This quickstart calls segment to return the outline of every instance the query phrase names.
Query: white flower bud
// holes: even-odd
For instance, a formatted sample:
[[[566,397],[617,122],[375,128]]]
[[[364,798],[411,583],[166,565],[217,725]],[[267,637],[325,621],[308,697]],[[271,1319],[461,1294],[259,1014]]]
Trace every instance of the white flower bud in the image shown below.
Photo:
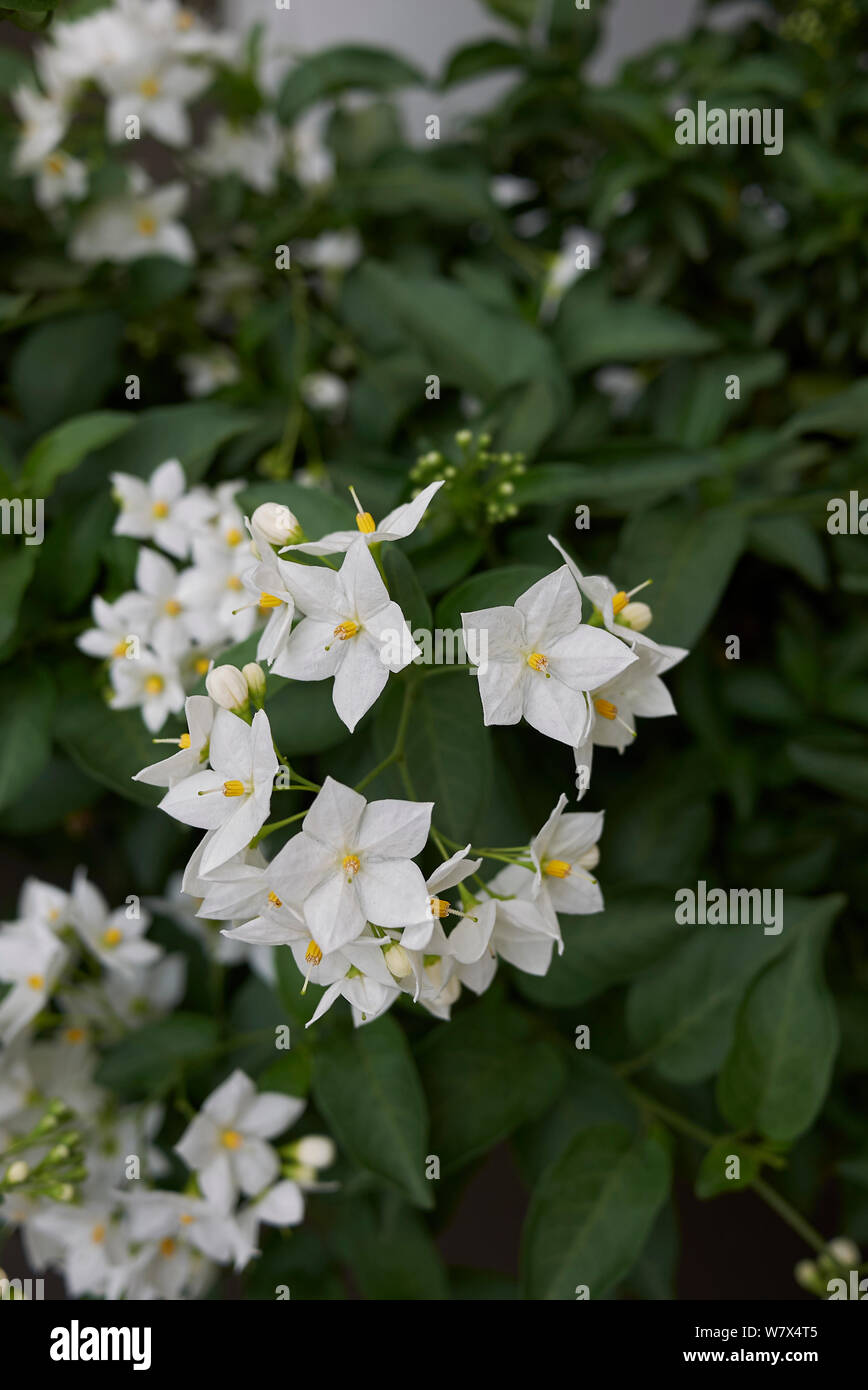
[[[315,1170],[330,1167],[336,1159],[336,1148],[330,1137],[319,1135],[309,1135],[301,1139],[293,1147],[293,1154],[301,1164]]]
[[[384,951],[384,960],[391,974],[396,978],[401,979],[413,972],[409,957],[403,947],[397,944],[393,944]]]
[[[461,983],[457,976],[452,976],[448,981],[438,996],[437,1001],[439,1004],[448,1006],[456,1002],[461,993]]]
[[[630,602],[625,605],[618,616],[621,623],[635,631],[643,631],[651,624],[653,616],[651,608],[645,602]]]
[[[803,1259],[796,1264],[794,1271],[795,1280],[799,1286],[811,1292],[815,1291],[817,1280],[817,1271],[815,1263],[808,1259]]]
[[[290,543],[301,537],[302,529],[298,520],[288,507],[277,503],[263,503],[255,509],[252,518],[252,523],[258,527],[269,542],[274,545]]]
[[[857,1268],[861,1260],[860,1250],[850,1238],[842,1236],[835,1238],[827,1243],[827,1251],[839,1265],[846,1269]]]
[[[206,690],[215,703],[221,707],[233,711],[244,709],[249,703],[248,685],[242,672],[232,665],[221,665],[213,668],[206,677]]]
[[[245,680],[249,694],[257,708],[261,708],[264,700],[266,689],[266,677],[258,663],[252,662],[245,665],[242,669],[242,674]]]
[[[11,1164],[7,1170],[6,1175],[6,1181],[11,1184],[19,1184],[24,1182],[29,1177],[30,1169],[26,1161],[19,1159]]]
[[[75,1196],[75,1187],[70,1183],[65,1183],[59,1185],[52,1193],[55,1199],[64,1202],[71,1202]]]

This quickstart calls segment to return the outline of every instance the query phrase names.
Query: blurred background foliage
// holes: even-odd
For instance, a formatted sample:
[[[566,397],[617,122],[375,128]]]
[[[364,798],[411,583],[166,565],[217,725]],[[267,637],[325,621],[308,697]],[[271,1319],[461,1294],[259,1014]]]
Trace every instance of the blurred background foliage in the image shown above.
[[[294,1297],[570,1297],[580,1281],[596,1296],[672,1297],[677,1286],[686,1189],[724,1204],[721,1153],[743,1153],[743,1186],[765,1178],[801,1213],[868,1243],[868,955],[859,911],[868,893],[868,626],[868,540],[827,533],[827,500],[868,488],[866,280],[868,6],[864,0],[781,4],[725,33],[704,26],[631,62],[605,87],[584,80],[605,7],[554,0],[542,25],[534,0],[488,0],[516,33],[456,51],[439,80],[444,90],[487,72],[515,78],[503,96],[438,141],[408,140],[393,98],[421,75],[390,53],[341,47],[300,60],[277,92],[274,109],[287,128],[324,99],[337,176],[325,192],[284,179],[278,195],[257,195],[232,178],[197,185],[189,221],[201,254],[194,268],[156,257],[91,270],[66,257],[64,225],[35,209],[26,180],[5,179],[0,472],[4,494],[46,499],[45,545],[2,539],[0,824],[6,840],[6,916],[27,871],[63,884],[81,860],[109,895],[159,893],[192,844],[129,776],[153,756],[138,715],[108,712],[94,665],[73,648],[95,589],[110,597],[130,585],[137,545],[112,535],[111,470],[144,474],[176,455],[192,480],[246,479],[245,501],[286,500],[313,535],[349,521],[348,484],[377,515],[404,497],[417,455],[439,448],[461,469],[453,434],[468,425],[527,458],[511,499],[519,514],[494,522],[453,483],[427,526],[390,559],[392,586],[415,622],[447,626],[493,591],[504,602],[553,565],[547,532],[559,534],[583,567],[629,588],[652,577],[653,638],[694,649],[671,681],[680,718],[645,726],[624,758],[598,756],[587,805],[608,808],[600,869],[606,914],[565,923],[566,951],[544,979],[510,976],[441,1025],[407,1007],[354,1034],[337,1010],[308,1034],[295,969],[279,960],[277,988],[238,971],[217,987],[189,939],[162,920],[156,934],[197,961],[184,1013],[106,1054],[104,1080],[124,1095],[168,1094],[180,1075],[196,1099],[237,1064],[270,1088],[307,1091],[342,1146],[341,1194],[317,1202],[312,1223],[285,1241],[274,1233],[244,1286],[252,1298],[289,1282]],[[467,678],[446,675],[422,688],[408,752],[413,778],[456,840],[515,845],[535,832],[573,776],[562,750],[527,730],[485,730]],[[506,1139],[531,1196],[518,1269],[488,1272],[484,1236],[474,1271],[447,1264],[437,1246],[472,1178]],[[386,696],[350,741],[318,687],[284,687],[269,705],[279,743],[305,770],[356,781],[390,750],[398,710]],[[673,891],[697,883],[784,890],[785,932],[675,926]],[[782,107],[784,150],[676,145],[673,111],[703,101],[715,107]],[[348,227],[360,232],[365,255],[346,275],[274,271],[275,248]],[[241,359],[241,379],[205,401],[186,401],[178,357],[225,342]],[[300,395],[303,375],[323,367],[347,378],[350,402],[342,419],[313,414]],[[566,238],[593,246],[592,265],[542,314],[548,265]],[[253,78],[226,73],[205,103],[249,115],[267,102]],[[198,314],[210,270],[229,259],[244,271],[207,330]],[[288,1017],[295,1026],[289,1059],[231,1039]],[[528,178],[537,188],[512,209],[492,199],[493,177]],[[28,68],[19,45],[0,53],[0,86],[7,94]],[[114,155],[92,143],[102,188],[117,185]],[[773,1271],[776,1297],[797,1296],[789,1262]],[[16,130],[7,107],[0,154],[7,165]],[[442,1159],[441,1182],[424,1180],[428,1154]],[[573,529],[576,505],[591,507],[590,531]],[[573,1046],[581,1023],[591,1026],[590,1054]],[[141,377],[140,403],[123,395],[130,374]],[[366,794],[397,795],[386,772]],[[428,374],[440,376],[441,399],[425,399]],[[740,400],[725,397],[728,375],[740,377]]]

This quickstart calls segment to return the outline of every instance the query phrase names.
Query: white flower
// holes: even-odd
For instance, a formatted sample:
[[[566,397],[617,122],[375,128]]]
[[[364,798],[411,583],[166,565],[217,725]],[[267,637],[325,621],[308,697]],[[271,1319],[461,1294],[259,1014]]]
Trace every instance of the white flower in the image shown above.
[[[281,504],[273,503],[263,503],[256,508],[251,519],[251,530],[255,537],[256,531],[261,534],[269,548],[273,545],[284,545],[292,540],[293,536],[299,533],[301,529],[298,520],[289,508]],[[259,556],[263,559],[267,558],[261,548]]]
[[[580,247],[588,247],[589,269],[595,269],[602,249],[602,242],[597,234],[582,226],[572,226],[565,231],[559,252],[551,258],[543,296],[543,318],[550,317],[566,292],[584,271],[578,263]]]
[[[323,128],[329,114],[329,107],[324,103],[305,113],[293,127],[292,138],[295,177],[303,187],[316,187],[328,183],[334,175],[334,157],[324,141]]]
[[[197,537],[193,543],[193,564],[182,575],[179,585],[179,598],[184,606],[187,624],[195,640],[205,647],[213,647],[228,641],[236,643],[244,640],[251,632],[257,619],[256,607],[243,602],[245,577],[255,564],[255,559],[246,547],[239,542],[229,546],[216,534],[212,537]]]
[[[453,912],[448,902],[439,896],[478,871],[482,863],[482,859],[468,860],[467,855],[470,849],[469,845],[454,854],[436,869],[425,883],[429,896],[428,910],[424,919],[419,922],[405,925],[400,944],[407,950],[421,950],[426,946],[433,932],[435,923],[447,915],[463,915],[459,912]]]
[[[141,939],[150,924],[150,915],[137,904],[109,911],[105,898],[87,878],[83,870],[78,869],[74,877],[70,901],[70,916],[80,938],[106,968],[129,975],[156,962],[163,953],[158,944]]]
[[[170,1191],[153,1190],[133,1193],[123,1198],[130,1239],[135,1242],[158,1242],[164,1257],[175,1256],[178,1245],[189,1245],[214,1261],[224,1264],[236,1261],[242,1255],[249,1255],[249,1248],[234,1219],[210,1202],[194,1196]]]
[[[101,659],[113,658],[117,660],[126,657],[131,649],[131,639],[145,640],[147,636],[147,622],[146,605],[139,594],[129,591],[110,604],[97,595],[92,598],[92,616],[97,626],[82,633],[76,640],[76,645],[88,655]]]
[[[28,1026],[45,1005],[68,959],[68,953],[51,930],[37,922],[6,925],[0,932],[0,980],[13,985],[0,1003],[0,1039],[7,1044]]]
[[[61,930],[68,923],[69,894],[63,890],[34,878],[29,878],[24,881],[18,902],[18,917],[25,922],[37,922],[55,931]]]
[[[264,711],[256,712],[251,725],[228,711],[220,709],[215,715],[209,746],[211,770],[199,772],[174,785],[160,803],[161,808],[183,823],[215,832],[203,854],[201,871],[205,874],[217,868],[246,846],[261,828],[268,816],[273,780],[278,767],[267,716]]]
[[[433,803],[414,803],[398,800],[385,800],[368,804],[363,796],[328,776],[302,823],[302,829],[282,850],[282,869],[294,900],[303,902],[305,919],[316,944],[324,954],[346,945],[362,935],[367,921],[388,929],[425,919],[428,912],[428,892],[420,869],[412,861],[427,842]]]
[[[348,387],[342,378],[330,372],[321,371],[307,374],[301,381],[301,394],[304,401],[311,409],[330,413],[336,415],[340,413],[345,405],[348,395]]]
[[[214,702],[207,696],[193,696],[187,698],[185,702],[185,715],[189,731],[175,740],[165,740],[178,744],[178,751],[168,757],[146,767],[134,775],[133,780],[160,787],[170,787],[195,773],[207,761],[209,741],[215,713]]]
[[[106,75],[117,66],[129,62],[134,56],[140,40],[137,28],[124,14],[119,4],[75,21],[58,21],[52,24],[52,42],[40,48],[37,53],[37,66],[47,91],[71,96],[80,84],[92,78],[104,81]]]
[[[589,717],[586,693],[614,678],[636,657],[607,633],[581,623],[581,598],[568,569],[563,567],[533,585],[511,607],[503,606],[462,614],[467,650],[473,652],[474,632],[487,632],[488,660],[479,666],[479,685],[486,725],[518,723],[522,717],[540,732],[574,747],[584,739]]]
[[[345,271],[353,267],[361,257],[363,248],[360,237],[354,229],[346,229],[337,231],[325,232],[313,241],[302,243],[299,248],[299,258],[305,265],[322,270],[331,271]]]
[[[213,505],[205,493],[196,489],[187,494],[185,475],[178,459],[169,459],[158,467],[147,482],[133,475],[118,473],[111,474],[113,493],[120,506],[120,513],[115,522],[114,534],[149,540],[177,558],[184,558],[189,554],[192,534],[203,526],[213,511]]]
[[[264,533],[260,531],[254,516],[250,523],[250,528],[260,560],[243,575],[244,586],[254,597],[259,610],[268,614],[268,622],[258,642],[256,654],[257,660],[271,663],[284,647],[289,636],[295,612],[295,601],[290,586],[290,579],[296,567],[276,556]]]
[[[350,1004],[355,1027],[374,1020],[390,1008],[401,992],[398,982],[388,968],[384,954],[392,943],[379,940],[370,933],[326,954],[322,952],[317,941],[303,938],[290,946],[298,968],[305,975],[304,993],[309,982],[327,986],[306,1028],[310,1026],[326,1013],[339,998],[345,998]]]
[[[296,543],[285,548],[290,551],[297,550],[307,554],[322,556],[347,551],[361,534],[367,545],[404,539],[413,533],[420,523],[432,499],[443,484],[441,480],[429,485],[410,502],[395,507],[378,525],[356,499],[357,513],[357,529],[329,533],[316,541]]]
[[[209,1097],[176,1146],[176,1150],[196,1175],[204,1196],[220,1210],[228,1211],[240,1191],[249,1196],[256,1195],[273,1182],[279,1171],[279,1157],[267,1140],[280,1134],[298,1119],[305,1107],[305,1101],[277,1093],[257,1094],[254,1083],[241,1070],[236,1070]]]
[[[22,123],[21,137],[13,158],[13,167],[16,173],[32,172],[41,166],[44,160],[54,152],[66,133],[70,118],[67,105],[53,97],[45,97],[32,87],[20,86],[11,93],[11,102]]]
[[[107,261],[125,263],[146,256],[162,255],[186,263],[195,261],[196,252],[189,230],[177,219],[187,202],[187,189],[181,182],[172,182],[160,188],[136,190],[104,201],[86,212],[79,221],[69,246],[69,254],[73,259],[86,264]]]
[[[233,385],[240,379],[241,371],[237,357],[228,348],[218,347],[207,353],[182,355],[179,359],[179,365],[185,377],[185,388],[188,395],[193,398],[203,398],[226,386]]]
[[[44,157],[38,167],[35,184],[35,195],[38,205],[45,209],[54,208],[65,200],[79,200],[86,194],[88,182],[87,169],[83,162],[70,156],[61,150],[56,150]]]
[[[519,203],[530,201],[540,192],[538,186],[532,180],[509,175],[500,175],[490,179],[489,190],[492,198],[500,207],[509,208]]]
[[[126,1258],[126,1241],[121,1227],[114,1219],[114,1204],[103,1199],[74,1206],[51,1203],[41,1210],[32,1223],[38,1233],[60,1246],[63,1252],[62,1265],[70,1297],[77,1298],[85,1294],[92,1296],[106,1293],[112,1276]]]
[[[109,704],[112,709],[141,708],[143,720],[150,732],[155,733],[161,728],[170,713],[178,713],[184,706],[185,695],[174,657],[143,647],[137,659],[121,658],[112,662],[109,673],[113,689]]]
[[[167,145],[178,147],[189,144],[191,136],[190,120],[185,106],[204,91],[212,79],[207,69],[180,62],[169,52],[146,40],[139,43],[135,57],[129,62],[107,69],[100,82],[107,94],[106,127],[109,140],[117,142],[125,140],[128,117],[138,117],[141,132],[148,132]]]
[[[495,898],[495,924],[491,942],[498,956],[525,972],[537,976],[544,976],[549,969],[553,948],[556,942],[561,952],[563,947],[558,920],[547,894],[538,892],[534,872],[517,865],[508,865],[490,881],[489,888],[493,894],[513,896]],[[491,970],[484,957],[482,964]]]
[[[305,616],[274,661],[274,674],[298,680],[313,681],[334,677],[333,702],[337,713],[351,731],[384,690],[390,671],[398,672],[419,654],[399,605],[391,600],[365,542],[359,537],[347,552],[339,573],[323,567],[294,566],[285,572],[285,582]]]
[[[239,1210],[237,1217],[237,1226],[244,1243],[241,1253],[236,1261],[236,1268],[241,1268],[257,1253],[258,1231],[261,1223],[283,1228],[300,1224],[304,1215],[304,1199],[300,1185],[293,1180],[284,1180],[277,1183],[263,1195]]]
[[[644,636],[644,631],[617,621],[628,608],[631,595],[647,585],[641,585],[629,593],[617,589],[615,585],[608,577],[597,575],[585,576],[556,538],[550,535],[549,539],[564,560],[579,589],[601,614],[606,630],[624,641],[634,650],[643,645],[657,646],[653,639]]]
[[[195,163],[201,171],[213,175],[236,174],[245,183],[259,193],[266,194],[273,192],[277,184],[277,175],[283,153],[283,133],[273,116],[265,114],[246,126],[237,125],[222,117],[215,119],[209,128],[205,146],[195,155]]]
[[[590,872],[599,860],[598,840],[603,830],[604,813],[564,813],[567,797],[562,794],[551,815],[530,845],[530,856],[534,865],[537,890],[546,896],[554,912],[575,915],[603,911],[603,901],[598,882]]]
[[[183,605],[179,597],[180,574],[170,560],[148,547],[139,549],[135,578],[138,593],[142,596],[142,607],[151,643],[156,650],[177,657],[190,645],[191,635],[185,621]]]

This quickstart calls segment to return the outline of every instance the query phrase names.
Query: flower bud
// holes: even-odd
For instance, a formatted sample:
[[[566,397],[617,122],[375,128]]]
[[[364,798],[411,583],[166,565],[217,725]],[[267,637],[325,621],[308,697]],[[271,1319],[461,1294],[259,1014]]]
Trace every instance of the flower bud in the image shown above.
[[[859,1249],[850,1238],[842,1236],[835,1238],[827,1243],[827,1251],[840,1266],[846,1269],[859,1268],[861,1257]]]
[[[463,429],[456,433],[455,437],[455,441],[460,447],[464,448],[470,445],[473,437],[471,430]]]
[[[334,1143],[329,1137],[320,1135],[309,1135],[304,1137],[292,1146],[293,1156],[303,1165],[315,1170],[331,1166],[336,1158],[336,1149]]]
[[[213,668],[206,677],[206,690],[217,705],[236,713],[247,708],[249,704],[249,695],[247,682],[242,672],[232,665],[221,665]]]
[[[30,1169],[28,1163],[22,1159],[12,1162],[6,1172],[5,1177],[5,1181],[10,1184],[20,1184],[26,1181],[30,1173]]]
[[[62,1162],[70,1157],[70,1149],[64,1144],[57,1144],[50,1152],[48,1156],[49,1163],[54,1164]]]
[[[245,680],[249,694],[256,708],[261,709],[263,705],[266,691],[266,677],[261,667],[255,661],[245,665],[242,669],[242,674]]]
[[[263,503],[255,509],[252,518],[253,524],[258,527],[270,544],[279,545],[296,542],[302,538],[302,529],[298,520],[288,507],[277,503]]]
[[[620,623],[636,631],[643,631],[651,624],[653,616],[651,608],[645,602],[630,602],[625,605],[618,615]]]
[[[796,1265],[794,1271],[795,1282],[801,1287],[811,1292],[815,1292],[818,1280],[818,1275],[815,1263],[808,1259],[802,1259]]]
[[[72,1202],[75,1196],[75,1191],[74,1186],[70,1183],[62,1183],[54,1186],[48,1189],[48,1195],[56,1201],[67,1203]]]
[[[404,948],[397,944],[393,944],[384,951],[384,959],[387,967],[392,975],[398,979],[404,978],[412,972],[410,960]]]

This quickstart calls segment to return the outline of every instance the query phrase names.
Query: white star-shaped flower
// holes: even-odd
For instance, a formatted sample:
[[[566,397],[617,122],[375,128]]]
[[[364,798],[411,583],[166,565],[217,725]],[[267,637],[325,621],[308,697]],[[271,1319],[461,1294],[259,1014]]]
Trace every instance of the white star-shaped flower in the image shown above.
[[[216,710],[214,703],[208,696],[189,696],[185,702],[185,714],[189,731],[176,739],[166,739],[170,743],[177,743],[178,751],[168,757],[146,767],[138,772],[132,779],[150,785],[168,788],[199,771],[207,761],[210,736]]]
[[[603,911],[603,901],[598,882],[591,872],[599,860],[598,840],[603,830],[604,813],[564,813],[568,800],[562,794],[551,815],[530,845],[530,857],[535,867],[535,879],[537,892],[544,894],[556,913],[579,914]]]
[[[70,900],[70,916],[78,935],[105,967],[129,975],[158,961],[163,950],[156,944],[142,939],[150,923],[150,915],[137,904],[110,911],[104,897],[87,878],[83,870],[76,870]]]
[[[132,475],[116,473],[111,476],[113,491],[121,509],[114,526],[114,534],[152,541],[163,550],[179,558],[185,558],[190,552],[192,536],[207,520],[213,508],[205,493],[197,489],[187,493],[185,475],[178,459],[169,459],[158,467],[147,481]]]
[[[486,725],[518,723],[522,717],[541,733],[575,747],[583,740],[589,719],[588,692],[614,678],[636,657],[609,634],[581,623],[581,596],[566,565],[539,581],[518,598],[514,606],[495,607],[462,614],[468,652],[481,650],[475,640],[478,633],[487,634],[487,660],[479,663],[479,685]]]
[[[410,502],[399,506],[389,512],[378,525],[356,499],[357,511],[357,530],[348,530],[329,533],[318,540],[290,545],[284,550],[292,551],[297,550],[307,554],[321,556],[347,551],[361,534],[367,544],[404,539],[414,532],[420,523],[433,497],[443,485],[443,479],[430,484]]]

